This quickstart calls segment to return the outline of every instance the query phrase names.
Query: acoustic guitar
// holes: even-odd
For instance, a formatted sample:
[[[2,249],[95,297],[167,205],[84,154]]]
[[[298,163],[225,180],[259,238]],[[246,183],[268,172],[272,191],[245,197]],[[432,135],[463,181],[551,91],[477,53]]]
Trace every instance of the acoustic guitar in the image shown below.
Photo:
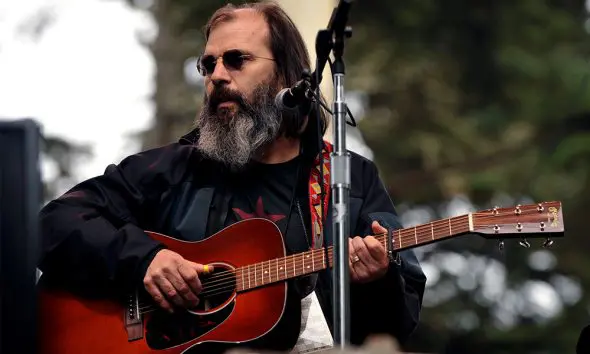
[[[214,265],[214,272],[202,279],[203,288],[198,307],[170,314],[158,308],[142,288],[121,301],[110,298],[87,298],[57,287],[39,285],[40,335],[38,345],[40,353],[49,354],[84,353],[89,354],[123,353],[132,354],[161,353],[210,353],[211,347],[204,344],[233,347],[243,345],[263,337],[275,327],[284,314],[288,286],[286,280],[311,274],[332,266],[332,248],[313,250],[287,256],[282,235],[273,221],[256,218],[238,222],[202,241],[192,242],[177,240],[155,232],[146,232],[149,236],[191,261]],[[493,239],[517,239],[525,247],[531,247],[526,238],[545,238],[544,246],[551,246],[552,237],[564,236],[564,223],[561,203],[556,201],[502,208],[496,208],[435,221],[394,231],[392,237],[385,235],[374,235],[388,250],[399,251],[467,234],[474,234]]]

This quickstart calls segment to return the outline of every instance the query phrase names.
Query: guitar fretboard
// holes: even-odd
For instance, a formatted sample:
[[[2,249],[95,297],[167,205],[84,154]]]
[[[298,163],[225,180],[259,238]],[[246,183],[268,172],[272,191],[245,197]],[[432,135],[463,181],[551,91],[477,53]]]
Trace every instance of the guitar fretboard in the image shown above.
[[[327,250],[321,249],[312,250],[280,258],[240,267],[236,269],[236,286],[238,291],[243,291],[317,272],[333,266],[333,247],[329,246]],[[459,216],[435,221],[429,223],[393,231],[392,251],[399,251],[426,244],[473,231],[473,225],[472,214]],[[388,243],[385,234],[375,236],[388,251]]]

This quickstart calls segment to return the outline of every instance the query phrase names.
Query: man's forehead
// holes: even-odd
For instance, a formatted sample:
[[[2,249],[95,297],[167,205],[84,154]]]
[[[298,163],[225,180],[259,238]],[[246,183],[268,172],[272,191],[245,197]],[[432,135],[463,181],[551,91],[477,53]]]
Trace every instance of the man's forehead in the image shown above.
[[[218,55],[229,49],[239,49],[258,52],[267,47],[268,31],[268,27],[262,14],[252,9],[241,9],[233,12],[230,20],[225,19],[216,24],[211,31],[209,37],[204,53]]]

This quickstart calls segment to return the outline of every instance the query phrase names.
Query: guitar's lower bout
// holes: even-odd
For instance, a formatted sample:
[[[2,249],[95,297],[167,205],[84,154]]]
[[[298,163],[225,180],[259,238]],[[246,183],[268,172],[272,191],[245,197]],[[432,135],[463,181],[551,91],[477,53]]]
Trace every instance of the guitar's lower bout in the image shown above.
[[[171,314],[154,306],[148,306],[148,312],[144,318],[145,328],[145,339],[149,348],[160,350],[172,348],[202,337],[213,330],[228,319],[234,310],[236,297],[236,282],[233,273],[234,269],[231,265],[223,263],[213,263],[214,273],[201,277],[201,282],[207,286],[200,297],[200,302],[197,307]],[[144,311],[146,307],[140,306]]]
[[[160,350],[175,347],[201,337],[218,326],[230,316],[235,304],[231,302],[220,311],[207,315],[197,315],[187,312],[171,315],[161,311],[156,314],[152,315],[146,320],[145,333],[145,339],[149,348]]]

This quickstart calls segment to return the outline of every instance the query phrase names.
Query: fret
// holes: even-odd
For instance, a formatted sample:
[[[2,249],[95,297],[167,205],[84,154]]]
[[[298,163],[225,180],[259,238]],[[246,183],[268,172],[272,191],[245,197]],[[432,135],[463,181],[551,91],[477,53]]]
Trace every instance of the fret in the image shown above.
[[[452,234],[452,231],[451,218],[448,219],[449,223],[449,236],[453,235]]]
[[[267,283],[264,278],[265,274],[267,273],[264,266],[264,262],[262,262],[260,263],[261,269],[261,283],[262,285],[267,284]]]
[[[278,259],[276,259],[275,262],[276,276],[276,280],[278,281],[280,280],[279,276],[279,272]]]
[[[237,284],[238,290],[243,290],[244,290],[244,273],[242,268],[239,268],[235,271],[240,273],[241,283],[241,289],[240,288],[239,284]]]
[[[292,257],[293,261],[293,276],[296,276],[296,266],[295,261],[296,257],[294,256]]]
[[[304,253],[301,254],[302,265],[302,269],[301,274],[305,274],[305,262],[306,254]]]
[[[414,226],[414,234],[415,242],[416,246],[418,244],[417,233],[417,228],[418,227]]]
[[[285,257],[284,260],[284,279],[287,279],[288,276],[287,271],[287,257]]]
[[[249,264],[247,268],[248,270],[247,269],[248,276],[248,288],[251,288],[250,270],[250,265]]]
[[[261,284],[267,284],[264,279],[264,275],[267,273],[264,267],[264,262],[262,262],[260,263],[261,269]]]
[[[325,257],[325,252],[322,252],[322,267],[325,268],[326,268]]]
[[[430,223],[430,229],[432,233],[432,240],[434,240],[434,223]]]
[[[312,271],[315,272],[315,254],[316,253],[312,252]]]

